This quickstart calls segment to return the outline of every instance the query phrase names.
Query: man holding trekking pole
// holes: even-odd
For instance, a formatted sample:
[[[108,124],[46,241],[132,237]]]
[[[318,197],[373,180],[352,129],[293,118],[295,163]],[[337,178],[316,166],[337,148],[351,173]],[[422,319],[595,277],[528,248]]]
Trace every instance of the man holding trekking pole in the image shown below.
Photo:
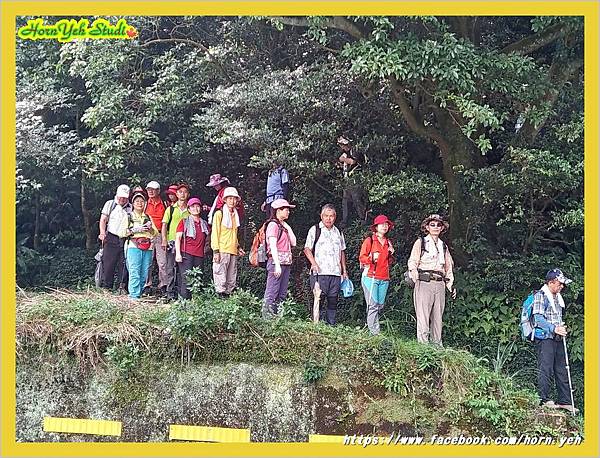
[[[579,410],[574,407],[571,379],[566,346],[567,328],[563,321],[565,303],[560,293],[572,280],[567,278],[560,269],[554,268],[546,273],[545,285],[535,294],[532,311],[535,327],[534,341],[536,346],[538,370],[538,392],[543,407],[564,409],[575,415]],[[555,381],[558,398],[558,404],[550,399],[552,377]]]

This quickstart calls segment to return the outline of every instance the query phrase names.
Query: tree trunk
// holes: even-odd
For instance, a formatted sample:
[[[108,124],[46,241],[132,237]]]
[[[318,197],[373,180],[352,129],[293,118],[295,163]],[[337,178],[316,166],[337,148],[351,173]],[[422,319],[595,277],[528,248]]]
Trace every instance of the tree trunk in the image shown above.
[[[85,179],[82,172],[81,182],[81,186],[80,190],[81,194],[81,207],[83,218],[86,237],[86,249],[91,251],[95,249],[96,245],[95,219],[90,211],[87,207],[86,191],[85,184]]]
[[[41,221],[40,213],[41,211],[39,190],[35,190],[35,219],[34,226],[33,249],[39,252],[40,246],[40,219]]]
[[[443,166],[443,176],[446,182],[449,210],[449,238],[453,245],[453,253],[455,261],[458,265],[466,265],[468,257],[463,248],[462,244],[466,239],[469,226],[469,221],[466,202],[467,198],[460,175],[460,171],[476,167],[477,157],[477,152],[472,142],[464,135],[454,119],[443,109],[435,110],[438,129],[442,135],[436,142],[440,150]]]

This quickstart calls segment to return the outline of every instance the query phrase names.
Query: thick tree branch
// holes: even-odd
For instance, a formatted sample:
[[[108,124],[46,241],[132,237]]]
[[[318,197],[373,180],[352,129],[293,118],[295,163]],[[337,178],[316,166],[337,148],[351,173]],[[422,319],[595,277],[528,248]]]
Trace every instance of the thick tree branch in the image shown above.
[[[365,33],[354,23],[343,17],[336,16],[329,18],[325,21],[324,26],[333,28],[344,31],[354,38],[359,39],[365,38]],[[273,17],[272,19],[280,22],[284,24],[299,27],[310,27],[310,23],[308,19],[303,17],[289,17]]]
[[[553,86],[537,103],[546,103],[552,106],[555,104],[561,90],[565,83],[572,79],[576,75],[583,64],[583,60],[579,59],[566,62],[561,60],[553,62],[549,70],[548,76]],[[527,119],[512,142],[512,146],[529,146],[533,144],[537,136],[547,121],[547,117],[540,121],[538,125],[534,125],[530,120]]]
[[[440,143],[446,144],[447,143],[442,134],[434,128],[430,126],[425,126],[422,119],[414,109],[410,105],[404,94],[404,88],[395,78],[391,77],[390,79],[390,83],[394,100],[400,108],[401,112],[409,127],[413,132],[436,142],[441,147]]]
[[[554,41],[558,38],[567,34],[570,30],[570,25],[566,23],[559,23],[548,27],[545,29],[533,35],[528,36],[503,48],[500,52],[507,53],[515,53],[521,55],[526,55],[531,53]]]
[[[145,42],[139,45],[142,47],[147,47],[154,44],[163,43],[181,43],[196,47],[204,51],[209,58],[211,62],[215,64],[219,69],[220,71],[230,84],[234,84],[234,82],[229,75],[220,61],[212,55],[208,48],[201,43],[190,39],[178,38],[164,38],[160,39],[156,39]]]

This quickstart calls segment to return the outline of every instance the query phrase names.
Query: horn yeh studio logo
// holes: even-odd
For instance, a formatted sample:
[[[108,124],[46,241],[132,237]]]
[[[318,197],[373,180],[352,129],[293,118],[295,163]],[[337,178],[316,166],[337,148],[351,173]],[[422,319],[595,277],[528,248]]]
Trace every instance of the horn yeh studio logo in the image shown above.
[[[60,42],[69,42],[76,39],[133,39],[138,36],[138,32],[136,28],[128,24],[125,19],[119,19],[115,25],[111,25],[106,19],[95,19],[90,27],[88,19],[64,19],[60,20],[55,24],[45,24],[43,18],[38,18],[29,20],[26,25],[19,28],[18,35],[21,39],[35,40],[44,39],[54,39]]]

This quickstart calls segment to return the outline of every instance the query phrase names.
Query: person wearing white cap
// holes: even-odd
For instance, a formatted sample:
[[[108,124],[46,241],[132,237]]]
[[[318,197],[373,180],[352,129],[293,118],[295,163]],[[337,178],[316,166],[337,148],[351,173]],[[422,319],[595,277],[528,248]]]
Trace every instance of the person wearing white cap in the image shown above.
[[[547,272],[544,286],[535,293],[532,306],[532,313],[534,320],[534,340],[537,352],[538,377],[537,386],[541,405],[550,408],[561,408],[574,413],[578,411],[572,404],[564,340],[567,334],[567,327],[563,321],[565,303],[560,292],[573,281],[566,277],[560,269],[554,268]],[[556,391],[558,398],[557,404],[550,397],[553,377],[556,387]]]
[[[165,291],[169,281],[167,270],[167,253],[161,242],[162,238],[161,232],[162,228],[162,220],[166,210],[171,205],[160,198],[160,184],[156,181],[150,181],[146,186],[146,191],[148,195],[145,212],[151,218],[153,223],[159,232],[152,239],[152,259],[148,270],[148,274],[144,286],[143,294],[149,294],[152,288],[153,278],[152,278],[154,259],[158,268],[158,289]]]
[[[213,215],[211,238],[211,247],[213,251],[213,276],[216,292],[222,297],[226,297],[231,294],[236,285],[237,277],[237,262],[238,256],[242,256],[246,253],[240,246],[238,240],[238,228],[240,225],[240,216],[236,207],[241,199],[235,187],[226,187],[223,193],[223,200],[225,204],[221,209],[215,211]]]
[[[207,218],[209,224],[213,224],[212,220],[215,212],[223,207],[224,203],[223,193],[227,187],[231,187],[230,181],[227,177],[223,177],[219,174],[214,174],[210,176],[209,182],[205,185],[214,189],[217,193],[217,194],[209,211]],[[236,209],[241,220],[244,216],[244,207],[241,197],[237,204]]]
[[[115,271],[120,282],[119,286],[124,287],[125,270],[124,261],[124,242],[118,235],[119,228],[123,219],[132,211],[132,207],[129,201],[130,187],[124,184],[122,184],[117,187],[115,198],[104,203],[101,214],[99,225],[99,239],[102,243],[103,251],[102,257],[103,271],[103,277],[102,286],[108,289],[112,289],[114,282]]]
[[[263,317],[268,318],[279,314],[279,304],[285,300],[287,292],[292,263],[292,247],[296,246],[296,237],[290,226],[285,222],[289,218],[290,208],[295,208],[295,205],[291,205],[286,199],[277,199],[269,203],[274,212],[274,217],[268,224],[265,231],[265,236],[267,243],[267,252],[268,258],[266,266],[267,274],[267,278],[264,296],[265,311],[263,309]]]

